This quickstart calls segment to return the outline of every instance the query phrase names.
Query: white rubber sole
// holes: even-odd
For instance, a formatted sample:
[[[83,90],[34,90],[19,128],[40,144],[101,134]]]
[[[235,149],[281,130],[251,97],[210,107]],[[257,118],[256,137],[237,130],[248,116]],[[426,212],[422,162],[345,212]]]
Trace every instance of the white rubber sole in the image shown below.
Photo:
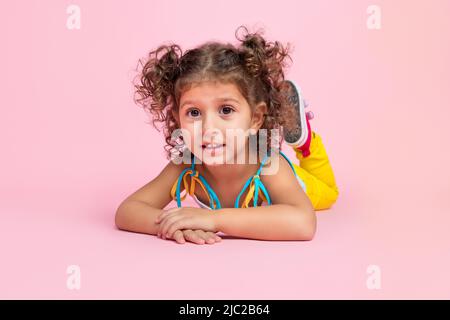
[[[289,142],[285,140],[286,144],[293,147],[298,147],[303,145],[306,141],[308,137],[308,129],[306,117],[304,101],[302,93],[300,88],[294,81],[290,80],[285,80],[292,83],[297,91],[298,98],[299,104],[298,102],[299,111],[298,109],[299,114],[301,129],[301,134],[299,138],[299,139],[294,142]]]

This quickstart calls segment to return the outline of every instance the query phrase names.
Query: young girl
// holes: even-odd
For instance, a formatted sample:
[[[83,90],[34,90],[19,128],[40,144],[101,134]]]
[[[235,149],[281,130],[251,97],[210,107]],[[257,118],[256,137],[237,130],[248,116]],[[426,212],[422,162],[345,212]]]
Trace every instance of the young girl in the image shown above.
[[[290,57],[287,50],[279,42],[269,43],[258,33],[251,33],[244,27],[245,33],[238,46],[216,42],[208,42],[183,54],[177,45],[164,45],[151,52],[140,75],[140,83],[135,84],[138,103],[154,116],[153,125],[158,121],[163,123],[169,161],[159,175],[124,200],[117,209],[115,222],[119,229],[156,235],[163,239],[172,239],[179,243],[191,242],[199,244],[212,244],[222,239],[215,233],[219,232],[238,237],[267,240],[312,240],[316,230],[316,210],[328,209],[337,200],[338,192],[333,172],[320,136],[311,130],[309,120],[313,118],[312,112],[305,113],[305,104],[298,86],[293,82],[284,79],[285,58]],[[295,150],[300,165],[291,163],[280,149],[283,140]],[[189,193],[200,207],[182,207],[181,202]],[[177,208],[164,209],[173,199],[177,202]],[[240,141],[234,145],[234,136]]]

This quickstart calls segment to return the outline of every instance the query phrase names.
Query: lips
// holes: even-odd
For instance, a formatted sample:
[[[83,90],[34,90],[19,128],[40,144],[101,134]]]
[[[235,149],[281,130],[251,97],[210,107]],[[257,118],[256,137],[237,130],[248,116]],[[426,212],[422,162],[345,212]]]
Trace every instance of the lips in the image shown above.
[[[224,153],[224,150],[225,144],[219,143],[206,143],[202,144],[202,150],[207,154],[211,156],[217,156]]]
[[[201,145],[203,149],[212,150],[221,148],[225,146],[225,144],[213,143],[206,143]]]

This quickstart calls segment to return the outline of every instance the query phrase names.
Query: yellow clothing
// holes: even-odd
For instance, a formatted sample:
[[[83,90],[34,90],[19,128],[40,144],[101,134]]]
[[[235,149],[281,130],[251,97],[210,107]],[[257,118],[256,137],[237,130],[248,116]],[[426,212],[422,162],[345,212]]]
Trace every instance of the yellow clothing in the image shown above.
[[[297,174],[304,182],[306,186],[306,193],[310,200],[315,210],[322,210],[330,208],[337,200],[339,193],[335,180],[334,174],[321,138],[318,134],[311,130],[312,134],[310,148],[310,154],[308,157],[304,158],[301,152],[295,149],[296,156],[300,161],[300,166],[294,163],[292,163]]]

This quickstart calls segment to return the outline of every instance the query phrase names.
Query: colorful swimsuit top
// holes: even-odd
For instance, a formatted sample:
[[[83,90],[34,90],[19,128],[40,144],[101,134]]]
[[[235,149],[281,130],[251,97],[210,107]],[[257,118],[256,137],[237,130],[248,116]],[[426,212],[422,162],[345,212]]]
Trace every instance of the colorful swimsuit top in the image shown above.
[[[171,190],[171,195],[173,200],[176,200],[178,207],[181,207],[181,201],[185,199],[187,194],[191,195],[193,197],[199,202],[194,194],[196,183],[203,189],[209,200],[209,209],[216,210],[221,208],[220,202],[216,194],[204,178],[195,168],[195,157],[192,153],[192,164],[191,168],[187,168],[182,171],[179,177],[175,182]],[[271,200],[267,190],[266,189],[260,178],[260,173],[268,156],[267,153],[255,175],[249,178],[235,201],[235,208],[239,208],[239,202],[243,193],[248,189],[248,191],[241,207],[242,208],[247,208],[252,198],[253,198],[253,207],[257,206],[259,197],[269,205],[271,205]],[[291,162],[285,154],[280,149],[280,154],[286,159],[293,171],[301,187],[306,191],[306,188],[304,183],[297,174]],[[181,197],[180,192],[181,181],[183,182],[185,193]],[[189,186],[187,180],[188,176],[190,179]]]

